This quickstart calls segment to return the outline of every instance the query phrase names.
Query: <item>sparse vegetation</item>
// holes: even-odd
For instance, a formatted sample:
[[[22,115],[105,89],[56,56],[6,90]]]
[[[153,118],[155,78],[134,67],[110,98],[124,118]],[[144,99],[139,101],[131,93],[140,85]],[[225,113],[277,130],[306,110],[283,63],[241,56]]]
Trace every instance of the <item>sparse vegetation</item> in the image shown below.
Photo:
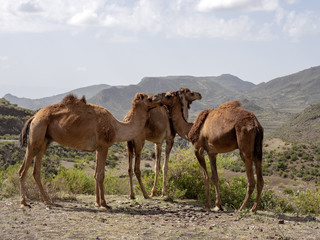
[[[43,159],[42,175],[43,181],[50,195],[54,198],[61,198],[67,196],[75,196],[75,194],[94,194],[95,188],[94,179],[92,175],[88,175],[85,170],[90,166],[89,162],[95,160],[93,155],[85,153],[81,153],[82,158],[73,150],[68,151],[64,148],[60,146],[55,146],[47,152],[51,153]],[[204,186],[201,171],[199,165],[194,156],[192,148],[186,149],[178,149],[171,155],[168,177],[168,194],[170,199],[204,199]],[[320,190],[312,191],[307,189],[304,191],[296,191],[290,188],[285,188],[281,194],[271,189],[264,189],[261,199],[260,209],[272,211],[279,213],[292,212],[299,214],[320,214]],[[312,181],[320,176],[316,161],[312,161],[308,160],[308,164],[313,163],[313,167],[304,167],[301,162],[303,159],[299,157],[296,161],[290,161],[289,154],[292,150],[286,150],[281,153],[271,152],[265,153],[265,169],[271,169],[283,177],[291,177],[291,173],[296,178],[300,178],[306,181]],[[220,188],[222,200],[226,209],[238,209],[242,202],[246,193],[247,179],[243,176],[230,178],[220,177]],[[21,158],[19,151],[14,151],[15,147],[14,143],[9,143],[6,149],[12,151],[11,157],[19,161],[5,169],[2,167],[0,174],[0,197],[6,197],[18,194],[18,170],[20,166]],[[117,176],[113,170],[106,173],[105,184],[106,194],[129,194],[129,185],[127,179]],[[219,176],[226,169],[238,172],[243,168],[241,159],[235,153],[227,155],[218,155],[218,162]],[[39,199],[37,187],[30,172],[27,182],[28,198]],[[150,192],[153,185],[154,174],[152,170],[143,170],[143,179],[147,191]],[[59,156],[69,159],[73,158],[74,164],[72,168],[68,169],[61,165],[60,160],[63,159]],[[311,148],[304,146],[297,145],[293,148],[307,151],[310,156],[310,149],[317,151],[315,147]],[[124,145],[120,144],[113,147],[115,157],[119,151],[124,151]],[[300,169],[293,168],[291,165],[297,162],[301,165]],[[158,180],[158,194],[160,195],[162,182]],[[211,184],[211,191],[213,202],[215,198],[214,188]],[[249,204],[252,204],[254,197],[254,193]],[[137,185],[136,191],[138,195],[140,192]],[[2,147],[8,144],[1,144]],[[108,168],[113,169],[109,164]]]

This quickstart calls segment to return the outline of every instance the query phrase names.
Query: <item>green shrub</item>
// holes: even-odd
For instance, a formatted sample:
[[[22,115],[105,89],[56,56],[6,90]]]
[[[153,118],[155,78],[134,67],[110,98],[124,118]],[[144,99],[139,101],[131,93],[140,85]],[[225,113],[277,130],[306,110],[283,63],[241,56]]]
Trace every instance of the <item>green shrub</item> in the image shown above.
[[[94,194],[95,192],[95,183],[94,178],[89,176],[82,170],[75,168],[68,169],[64,167],[63,166],[57,175],[53,180],[52,183],[57,191],[61,191],[66,193],[77,194]]]
[[[309,189],[304,192],[300,192],[296,198],[292,199],[296,207],[296,211],[301,214],[320,214],[320,189],[319,189],[316,191],[314,191]]]

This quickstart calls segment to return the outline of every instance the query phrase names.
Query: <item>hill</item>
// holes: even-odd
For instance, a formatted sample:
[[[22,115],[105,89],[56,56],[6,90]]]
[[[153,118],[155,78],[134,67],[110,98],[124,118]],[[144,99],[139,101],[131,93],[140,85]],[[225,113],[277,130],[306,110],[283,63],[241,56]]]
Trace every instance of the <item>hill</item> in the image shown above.
[[[153,77],[144,77],[139,84],[119,87],[113,87],[106,85],[98,85],[75,90],[64,94],[57,95],[52,97],[32,100],[32,99],[17,98],[9,94],[5,96],[10,102],[26,108],[37,109],[60,101],[67,93],[73,93],[79,96],[85,95],[89,103],[93,103],[105,107],[117,118],[121,120],[129,110],[135,93],[140,92],[154,93],[170,91],[185,87],[202,94],[202,100],[193,102],[190,111],[190,121],[194,120],[197,114],[201,111],[208,108],[216,108],[222,103],[227,101],[236,99],[242,102],[244,107],[254,112],[264,127],[267,133],[278,128],[293,117],[293,116],[312,104],[320,103],[320,66],[308,69],[286,76],[274,79],[266,83],[256,85],[229,74],[224,74],[220,76],[203,77],[183,76]]]
[[[271,108],[280,111],[285,112],[298,113],[304,109],[312,104],[320,103],[320,66],[317,67],[314,67],[286,76],[274,79],[266,83],[260,84],[250,90],[245,96],[250,100],[255,101],[255,103],[264,108]]]
[[[35,113],[34,111],[21,108],[14,104],[10,104],[6,99],[2,98],[0,100],[0,136],[7,135],[5,134],[14,135],[19,135],[25,121],[31,116]]]
[[[192,108],[190,110],[190,117],[194,119],[198,112],[207,108],[217,107],[224,102],[233,99],[233,97],[249,90],[255,86],[253,83],[244,81],[235,76],[229,74],[225,74],[217,77],[204,77],[182,76],[154,77],[144,77],[139,84],[120,87],[114,87],[103,90],[94,97],[89,99],[89,102],[100,105],[107,108],[119,119],[122,119],[131,107],[131,102],[136,92],[158,93],[173,90],[177,90],[182,87],[191,89],[201,93],[203,97],[201,101],[196,101],[192,104]]]
[[[110,86],[105,84],[101,84],[99,85],[95,85],[87,87],[81,88],[76,89],[68,92],[57,95],[52,96],[38,99],[20,98],[12,95],[11,94],[7,94],[3,97],[6,99],[10,102],[24,108],[35,110],[45,107],[45,106],[53,104],[58,102],[62,100],[66,95],[70,94],[74,94],[78,96],[82,96],[84,95],[88,98],[90,98],[94,96],[100,91],[103,89],[109,88]]]
[[[280,137],[288,141],[300,142],[320,144],[320,102],[307,108],[299,114],[293,119],[289,121],[282,126],[274,132],[273,136]]]

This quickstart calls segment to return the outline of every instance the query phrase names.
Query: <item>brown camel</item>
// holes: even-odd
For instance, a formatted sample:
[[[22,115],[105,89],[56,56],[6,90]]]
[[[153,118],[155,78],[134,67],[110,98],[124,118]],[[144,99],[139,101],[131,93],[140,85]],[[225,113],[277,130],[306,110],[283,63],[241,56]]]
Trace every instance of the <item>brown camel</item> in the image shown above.
[[[257,179],[257,196],[254,204],[251,210],[253,212],[257,210],[260,197],[264,183],[262,173],[262,151],[263,129],[253,113],[241,108],[241,104],[237,101],[233,101],[222,104],[218,109],[209,109],[205,110],[199,114],[194,124],[187,122],[183,117],[179,103],[179,92],[169,92],[159,97],[162,103],[167,105],[171,110],[171,114],[175,129],[180,136],[186,139],[191,140],[194,146],[195,154],[200,164],[203,174],[203,178],[206,189],[206,200],[205,209],[209,210],[211,206],[211,202],[209,190],[209,184],[210,182],[203,153],[206,151],[209,156],[212,174],[212,179],[215,185],[216,193],[216,206],[214,210],[222,210],[222,203],[220,197],[218,182],[218,177],[216,165],[216,154],[229,152],[238,148],[242,159],[245,163],[248,182],[248,187],[246,197],[240,209],[241,210],[245,207],[255,187],[255,183],[252,165],[255,164]]]
[[[188,134],[193,125],[193,123],[186,122],[188,117],[186,113],[189,113],[184,109],[188,109],[191,102],[195,99],[202,99],[201,94],[197,92],[191,91],[187,88],[182,88],[178,91],[170,91],[166,93],[163,93],[155,95],[155,99],[157,99],[168,108],[170,116],[172,120],[174,128],[179,136],[189,141]]]
[[[20,183],[21,207],[28,206],[26,202],[25,183],[25,177],[34,157],[34,168],[33,175],[39,189],[43,201],[47,204],[52,204],[52,203],[41,182],[40,173],[42,158],[51,142],[54,141],[71,148],[87,151],[96,151],[96,163],[94,176],[96,181],[96,206],[107,209],[110,208],[106,203],[104,196],[104,188],[103,184],[108,148],[115,142],[127,141],[132,139],[140,133],[144,127],[147,119],[148,111],[152,108],[159,106],[159,103],[153,101],[150,95],[137,93],[132,102],[132,119],[128,122],[120,122],[106,109],[100,106],[91,104],[87,104],[85,98],[77,99],[74,95],[69,95],[63,99],[60,103],[48,106],[39,111],[25,123],[24,127],[21,133],[20,140],[22,146],[26,144],[28,131],[29,133],[29,139],[23,163],[19,171]]]
[[[155,169],[155,176],[154,183],[151,194],[151,197],[156,196],[157,190],[157,185],[158,177],[160,170],[161,157],[162,145],[164,140],[166,141],[166,145],[165,156],[162,170],[163,172],[163,179],[162,196],[165,196],[167,192],[166,185],[166,180],[168,169],[168,162],[170,153],[173,145],[176,132],[169,117],[168,109],[164,106],[152,109],[149,113],[149,117],[144,128],[138,136],[131,141],[127,141],[127,148],[129,159],[129,167],[128,171],[131,191],[130,196],[131,200],[135,198],[133,187],[132,178],[133,174],[132,167],[133,150],[135,153],[135,164],[134,171],[137,178],[144,197],[145,198],[149,198],[141,179],[140,163],[141,159],[141,152],[146,139],[147,140],[155,143],[155,153],[156,158]],[[201,99],[201,95],[197,93],[189,97],[189,101],[185,104],[182,110],[186,118],[188,117],[188,107],[194,100]],[[125,117],[124,121],[130,120],[131,116],[131,111],[129,111]],[[181,95],[185,94],[181,91]]]

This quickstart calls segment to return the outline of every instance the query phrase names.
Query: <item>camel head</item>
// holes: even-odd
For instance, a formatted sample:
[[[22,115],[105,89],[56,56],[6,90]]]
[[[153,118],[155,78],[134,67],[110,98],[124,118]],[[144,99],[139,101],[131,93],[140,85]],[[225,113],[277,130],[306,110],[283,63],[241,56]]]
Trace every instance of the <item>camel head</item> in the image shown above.
[[[191,103],[195,100],[200,100],[202,97],[200,93],[192,91],[187,88],[182,88],[178,91],[170,91],[165,93],[161,93],[154,95],[154,101],[160,101],[160,102],[168,107],[171,112],[172,107],[176,106],[177,105],[181,105],[181,111],[185,120],[189,119],[188,118],[188,110],[190,106]]]
[[[140,93],[136,93],[134,98],[132,102],[132,104],[134,107],[137,106],[143,106],[147,112],[148,111],[151,109],[162,105],[161,102],[153,100],[153,98],[154,96],[150,94]]]
[[[171,107],[176,104],[178,103],[178,91],[168,91],[170,92],[163,93],[159,93],[154,95],[152,99],[154,100],[152,101],[158,102],[169,107]]]
[[[187,103],[188,105],[192,103],[195,100],[200,100],[202,97],[200,93],[193,91],[192,91],[187,88],[180,88],[180,90],[178,91],[170,91],[165,93],[161,93],[154,95],[153,100],[153,101],[160,102],[165,105],[169,107],[171,107],[179,103],[179,102],[182,104]]]
[[[180,98],[185,98],[185,100],[189,103],[187,104],[191,104],[193,101],[197,100],[201,100],[202,98],[201,94],[198,92],[192,91],[187,88],[180,88],[180,91],[179,89],[178,94]]]

